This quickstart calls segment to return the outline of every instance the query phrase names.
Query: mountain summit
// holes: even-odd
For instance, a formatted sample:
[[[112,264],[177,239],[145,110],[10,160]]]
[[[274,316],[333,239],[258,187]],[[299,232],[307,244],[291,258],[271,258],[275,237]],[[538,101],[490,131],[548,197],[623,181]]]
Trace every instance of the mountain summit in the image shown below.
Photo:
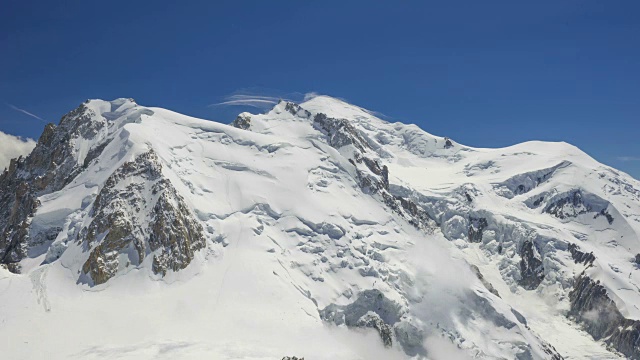
[[[13,160],[0,176],[0,333],[6,358],[161,358],[270,359],[296,356],[311,359],[448,359],[452,358],[527,359],[640,358],[640,183],[624,173],[601,164],[567,143],[529,142],[501,149],[476,149],[426,132],[416,126],[384,121],[371,112],[331,97],[319,96],[299,104],[282,101],[266,114],[242,113],[229,125],[193,118],[164,109],[137,105],[132,99],[89,100],[62,118],[59,125],[48,124],[31,155]]]

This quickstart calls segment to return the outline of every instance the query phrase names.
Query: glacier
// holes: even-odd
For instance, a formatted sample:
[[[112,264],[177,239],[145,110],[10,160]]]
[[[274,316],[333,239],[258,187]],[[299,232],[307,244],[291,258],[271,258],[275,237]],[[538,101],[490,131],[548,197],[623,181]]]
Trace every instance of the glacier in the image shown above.
[[[570,144],[534,141],[498,149],[473,148],[427,132],[414,125],[386,122],[370,111],[329,96],[317,96],[299,104],[283,101],[264,114],[241,113],[230,125],[194,118],[161,108],[140,106],[133,99],[89,100],[62,118],[59,125],[48,124],[31,154],[13,160],[0,177],[0,340],[6,358],[99,358],[270,359],[296,356],[311,359],[594,359],[640,358],[640,181],[600,163]]]

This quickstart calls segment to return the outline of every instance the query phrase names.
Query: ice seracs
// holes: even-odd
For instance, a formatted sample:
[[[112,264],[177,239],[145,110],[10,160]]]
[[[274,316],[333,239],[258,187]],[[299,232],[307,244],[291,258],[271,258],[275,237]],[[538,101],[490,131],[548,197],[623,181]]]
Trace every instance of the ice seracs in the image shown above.
[[[472,148],[426,132],[416,126],[384,121],[369,111],[330,97],[318,96],[299,104],[282,101],[266,114],[241,113],[230,126],[190,117],[163,109],[140,106],[130,99],[90,100],[64,117],[58,126],[48,125],[30,156],[15,160],[0,177],[0,285],[1,319],[0,338],[11,341],[11,358],[37,357],[41,349],[49,349],[54,358],[113,353],[132,358],[155,358],[168,351],[180,358],[281,358],[288,353],[318,359],[433,358],[430,346],[446,347],[453,357],[538,359],[639,357],[640,301],[637,256],[640,252],[640,184],[631,177],[596,162],[582,151],[565,143],[529,142],[502,149]],[[62,322],[76,333],[73,343],[53,327]],[[33,332],[32,320],[44,325]]]

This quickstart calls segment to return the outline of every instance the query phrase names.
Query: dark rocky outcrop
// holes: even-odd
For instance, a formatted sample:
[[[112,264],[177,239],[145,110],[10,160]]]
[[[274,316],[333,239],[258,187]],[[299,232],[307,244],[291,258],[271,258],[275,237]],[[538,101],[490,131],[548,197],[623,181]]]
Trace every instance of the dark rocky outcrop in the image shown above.
[[[609,211],[609,202],[596,195],[586,192],[580,189],[573,190],[556,196],[550,199],[543,212],[550,214],[560,219],[565,219],[574,218],[580,215],[590,213],[594,214],[593,218],[596,219],[600,217],[604,217],[610,225],[614,223],[614,218]],[[538,204],[543,201],[543,197],[535,201],[530,206]]]
[[[168,180],[162,176],[161,166],[154,152],[150,151],[138,156],[135,160],[125,163],[108,178],[93,204],[91,215],[93,219],[89,225],[80,232],[79,238],[91,252],[83,267],[83,272],[89,276],[94,284],[102,284],[115,275],[120,268],[131,265],[138,266],[148,254],[153,254],[153,272],[164,276],[168,270],[177,271],[187,266],[193,258],[196,251],[204,247],[205,243],[202,226],[197,222],[185,204],[183,199]],[[123,256],[127,258],[127,264],[120,264]],[[147,226],[147,218],[151,222]]]
[[[447,149],[452,148],[454,146],[450,139],[447,137],[444,138],[445,142],[444,148]]]
[[[235,120],[231,123],[232,126],[245,130],[249,130],[251,123],[251,115],[244,113],[239,115],[238,115]]]
[[[561,219],[564,219],[568,217],[573,217],[587,212],[591,210],[589,206],[584,203],[582,193],[580,190],[576,190],[548,205],[544,210],[544,212],[555,216]]]
[[[543,202],[545,198],[544,196],[541,196],[533,200],[532,204],[533,208],[539,207],[542,202]]]
[[[595,219],[601,216],[604,216],[607,220],[610,225],[613,224],[614,219],[612,215],[610,215],[607,209],[604,209],[600,210],[595,216],[594,214],[594,219]]]
[[[573,290],[569,294],[571,307],[568,316],[582,325],[585,331],[592,335],[595,340],[602,340],[613,348],[631,359],[640,359],[640,321],[627,319],[621,314],[615,304],[607,294],[607,290],[598,281],[594,281],[583,272],[576,280]]]
[[[537,288],[544,278],[544,269],[542,261],[539,256],[532,241],[528,240],[525,240],[522,245],[519,253],[521,258],[520,265],[521,278],[518,283],[524,288],[528,290],[532,290]]]
[[[487,228],[488,224],[486,218],[478,218],[470,216],[469,221],[468,238],[470,242],[481,242],[483,237],[483,231]]]
[[[368,144],[359,132],[348,120],[331,118],[322,113],[317,113],[313,119],[313,125],[327,136],[327,142],[334,148],[339,149],[347,145],[352,145],[363,154],[365,152],[365,148],[369,148]]]
[[[369,328],[373,328],[378,332],[385,347],[391,347],[393,343],[393,335],[392,327],[387,324],[376,313],[370,312],[363,316],[359,319],[356,325],[358,327]]]
[[[286,102],[285,105],[285,110],[293,115],[305,118],[309,118],[311,117],[311,113],[297,104],[292,102]]]
[[[486,280],[476,265],[472,265],[470,266],[472,271],[485,287],[490,292],[495,295],[499,297],[500,297],[499,293],[498,292],[489,281]]]
[[[556,196],[551,199],[543,211],[560,219],[564,219],[573,218],[586,213],[595,213],[594,218],[604,216],[610,224],[614,221],[613,217],[609,214],[608,210],[609,202],[593,194],[585,192],[579,188]]]
[[[592,266],[596,258],[593,252],[587,253],[579,250],[576,244],[571,243],[568,245],[568,249],[575,263],[581,263],[590,266]]]
[[[314,126],[327,136],[327,143],[338,150],[347,145],[353,145],[355,149],[353,157],[349,161],[355,168],[357,183],[364,192],[373,195],[379,195],[384,203],[418,229],[427,230],[432,228],[435,222],[431,217],[412,200],[399,196],[392,195],[389,191],[389,171],[386,165],[380,165],[378,161],[370,158],[364,154],[373,152],[367,141],[361,135],[358,130],[345,119],[330,118],[320,112],[313,117]]]
[[[321,318],[325,321],[333,323],[337,325],[345,325],[348,327],[365,327],[377,330],[385,346],[390,347],[393,343],[393,325],[399,322],[402,314],[400,306],[394,302],[386,298],[383,293],[376,289],[362,291],[353,303],[343,306],[332,304],[319,311]]]
[[[79,139],[92,139],[105,128],[106,122],[94,118],[96,114],[83,103],[76,109],[65,115],[61,120],[59,126],[52,124],[47,124],[34,149],[28,156],[12,160],[9,167],[0,176],[0,263],[15,272],[19,271],[18,262],[26,256],[30,243],[29,228],[31,220],[39,204],[38,197],[61,189],[72,181],[84,168],[77,157],[75,143]],[[92,150],[94,155],[97,151],[97,147]]]
[[[21,179],[18,174],[20,169],[24,167],[25,161],[23,158],[11,160],[10,166],[0,177],[0,264],[4,264],[11,272],[19,272],[19,267],[17,263],[26,255],[27,249],[28,229],[33,215],[40,204],[38,200],[35,191],[25,179]]]
[[[468,202],[473,202],[473,198],[472,197],[468,192],[464,192],[465,198],[466,198]]]

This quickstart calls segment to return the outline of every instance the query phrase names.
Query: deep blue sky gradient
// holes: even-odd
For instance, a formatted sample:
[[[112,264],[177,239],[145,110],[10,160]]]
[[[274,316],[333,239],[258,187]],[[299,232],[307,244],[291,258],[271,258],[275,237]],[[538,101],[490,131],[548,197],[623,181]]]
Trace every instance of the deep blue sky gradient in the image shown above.
[[[207,106],[224,100],[227,95],[247,90],[272,95],[313,92],[335,96],[386,115],[393,120],[417,124],[430,133],[450,137],[463,144],[479,147],[499,147],[529,140],[568,141],[603,162],[640,177],[640,1],[569,0],[557,1],[339,1],[307,2],[279,1],[33,1],[3,0],[0,4],[0,131],[37,138],[45,123],[15,110],[10,104],[57,123],[61,116],[88,98],[134,97],[141,105],[159,106],[202,118],[228,122],[246,108]]]

